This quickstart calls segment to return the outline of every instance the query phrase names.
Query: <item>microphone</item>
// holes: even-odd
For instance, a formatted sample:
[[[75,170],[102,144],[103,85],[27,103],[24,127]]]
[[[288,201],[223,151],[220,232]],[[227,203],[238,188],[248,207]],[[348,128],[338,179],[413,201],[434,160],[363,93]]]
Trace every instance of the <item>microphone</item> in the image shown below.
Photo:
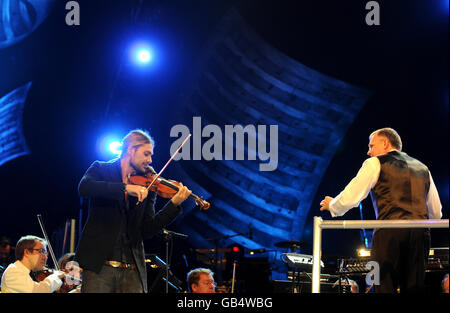
[[[162,231],[163,234],[184,239],[188,238],[188,235],[183,234],[168,230],[163,228]]]

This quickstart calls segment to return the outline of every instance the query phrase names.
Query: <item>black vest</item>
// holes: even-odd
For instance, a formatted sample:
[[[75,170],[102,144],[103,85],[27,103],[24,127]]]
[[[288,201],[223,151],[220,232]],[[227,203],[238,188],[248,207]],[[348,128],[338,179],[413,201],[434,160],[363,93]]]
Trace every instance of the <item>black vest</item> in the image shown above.
[[[394,150],[386,154],[378,156],[381,166],[379,178],[376,184],[371,191],[371,196],[377,219],[379,220],[400,219],[428,219],[428,211],[426,201],[430,184],[429,172],[427,167],[419,161],[409,156],[405,153]]]

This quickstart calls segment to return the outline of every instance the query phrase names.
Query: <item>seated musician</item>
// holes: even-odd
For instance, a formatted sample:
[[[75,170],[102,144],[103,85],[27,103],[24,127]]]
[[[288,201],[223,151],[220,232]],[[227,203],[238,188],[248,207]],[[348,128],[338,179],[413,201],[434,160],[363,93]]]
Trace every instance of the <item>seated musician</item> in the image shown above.
[[[21,237],[17,243],[15,251],[17,260],[9,265],[3,274],[1,282],[1,293],[51,293],[59,289],[63,283],[62,279],[66,276],[63,272],[57,271],[39,282],[34,281],[30,276],[30,272],[37,272],[42,270],[46,264],[47,256],[46,242],[44,239],[31,235]]]
[[[215,293],[216,284],[213,277],[213,273],[211,270],[204,268],[197,268],[190,271],[187,275],[187,281],[188,287],[190,292],[195,293]]]

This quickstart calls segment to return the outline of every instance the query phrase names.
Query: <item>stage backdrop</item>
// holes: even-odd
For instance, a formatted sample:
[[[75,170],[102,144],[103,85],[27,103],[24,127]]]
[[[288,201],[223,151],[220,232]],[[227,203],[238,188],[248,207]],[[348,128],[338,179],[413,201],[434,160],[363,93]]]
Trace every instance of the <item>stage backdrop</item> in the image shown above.
[[[208,45],[197,75],[192,84],[192,90],[187,98],[180,116],[186,125],[193,125],[193,117],[200,117],[201,126],[212,124],[221,127],[223,132],[224,125],[267,125],[267,134],[271,125],[278,125],[278,165],[275,171],[260,171],[260,160],[226,160],[218,161],[192,160],[187,162],[179,161],[176,165],[183,174],[183,181],[200,195],[204,195],[212,205],[207,212],[189,211],[176,221],[178,229],[189,235],[189,239],[195,247],[214,248],[214,241],[206,239],[224,236],[232,236],[238,233],[247,234],[251,228],[251,236],[238,236],[220,241],[220,248],[237,243],[248,249],[261,249],[274,250],[277,242],[289,240],[301,241],[306,219],[318,186],[327,167],[349,126],[370,96],[369,91],[322,74],[301,64],[272,47],[256,34],[235,10],[231,10],[222,20]]]

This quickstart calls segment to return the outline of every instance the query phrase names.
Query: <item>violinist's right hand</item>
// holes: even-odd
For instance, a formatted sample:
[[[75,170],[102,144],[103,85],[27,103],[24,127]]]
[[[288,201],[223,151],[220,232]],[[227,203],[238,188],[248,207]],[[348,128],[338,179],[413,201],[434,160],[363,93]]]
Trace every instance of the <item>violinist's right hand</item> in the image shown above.
[[[139,202],[142,202],[148,195],[148,190],[144,187],[139,185],[127,184],[125,189],[128,194],[132,196],[137,197]]]
[[[61,279],[65,279],[66,275],[63,271],[55,271],[55,274]]]
[[[66,280],[66,274],[62,271],[54,270],[52,271],[54,272],[45,279],[50,278],[51,280],[55,280],[56,278],[56,277],[60,280],[61,286]],[[60,288],[59,286],[58,289]]]

